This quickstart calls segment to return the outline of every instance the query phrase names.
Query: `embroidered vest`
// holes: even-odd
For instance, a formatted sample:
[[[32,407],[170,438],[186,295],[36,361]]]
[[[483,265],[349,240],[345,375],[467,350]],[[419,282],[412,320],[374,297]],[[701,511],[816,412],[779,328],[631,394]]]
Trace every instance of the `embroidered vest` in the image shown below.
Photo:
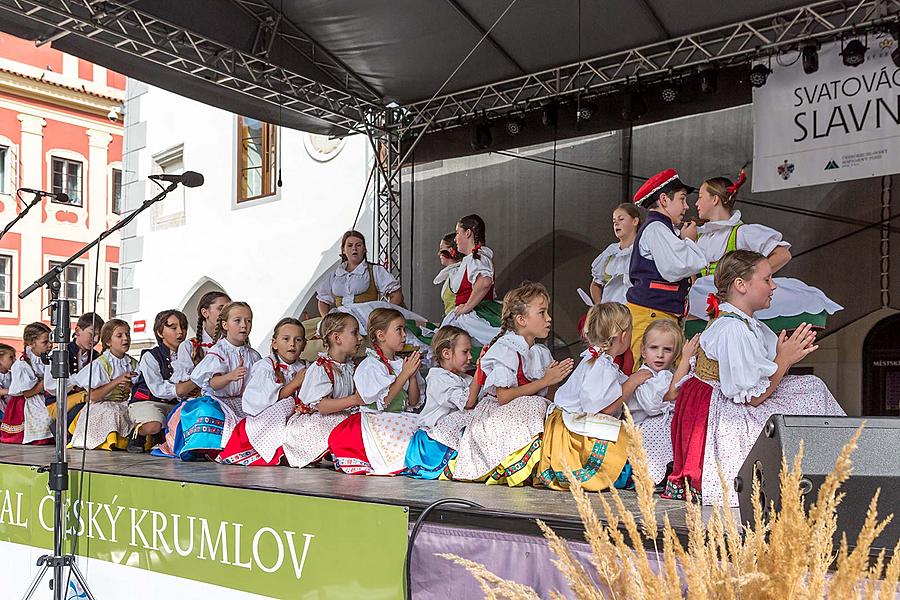
[[[373,267],[372,263],[367,263],[367,270],[369,278],[369,286],[363,293],[359,294],[354,297],[354,303],[361,303],[374,301],[379,299],[379,292],[376,284]],[[343,305],[343,297],[335,295],[335,306],[339,307]]]
[[[678,237],[672,228],[672,222],[667,216],[655,211],[651,211],[648,216],[646,222],[642,224],[634,241],[629,270],[630,278],[632,285],[626,292],[627,301],[634,304],[680,316],[685,314],[687,297],[690,286],[690,279],[686,278],[676,282],[669,282],[662,277],[654,261],[642,256],[640,250],[640,242],[643,233],[648,225],[654,222],[662,222],[669,230],[673,236]]]
[[[737,249],[737,239],[738,229],[744,224],[740,222],[733,227],[728,237],[725,250],[722,256],[718,259],[709,263],[709,265],[701,271],[701,275],[708,276],[714,275],[719,261],[727,254]]]
[[[105,401],[121,401],[130,399],[130,389],[123,389],[117,386],[106,396]],[[100,365],[111,382],[112,378],[113,368],[107,356],[103,353],[98,360]],[[137,363],[134,359],[129,357],[131,370],[136,370]]]
[[[178,399],[164,399],[156,397],[152,394],[143,374],[139,374],[137,378],[133,381],[130,402],[151,401],[172,404],[176,403]],[[169,380],[172,376],[174,371],[171,365],[171,353],[167,347],[161,345],[151,349],[146,349],[142,351],[141,356],[149,353],[159,366],[161,377],[165,380]]]
[[[707,355],[701,346],[698,346],[694,374],[698,378],[707,381],[712,381],[716,382],[720,381],[719,363]],[[720,318],[732,318],[737,319],[744,323],[749,329],[749,325],[745,319],[734,313],[723,312],[717,317],[709,322],[707,327]]]
[[[455,305],[458,306],[466,304],[470,298],[473,290],[472,285],[468,278],[467,267],[465,267],[459,288],[456,293],[455,300]],[[494,300],[494,286],[492,281],[492,283],[482,301],[490,300]]]

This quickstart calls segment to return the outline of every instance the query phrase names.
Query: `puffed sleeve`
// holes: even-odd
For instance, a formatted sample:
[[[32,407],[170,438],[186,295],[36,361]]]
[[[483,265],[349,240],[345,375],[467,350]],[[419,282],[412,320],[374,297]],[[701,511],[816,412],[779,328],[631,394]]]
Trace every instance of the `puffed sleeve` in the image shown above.
[[[106,384],[110,383],[110,379],[106,371],[101,365],[98,358],[72,376],[74,384],[83,389],[87,390],[88,388],[95,389]]]
[[[436,378],[428,377],[428,387],[427,391],[428,401],[437,404],[450,405],[460,410],[464,410],[469,397],[469,386],[473,378],[467,375],[457,376],[452,373],[442,369]]]
[[[357,390],[365,404],[376,404],[378,410],[384,410],[385,402],[390,387],[396,379],[396,375],[391,375],[382,363],[376,359],[368,357],[359,365],[354,375],[354,382]]]
[[[660,222],[654,222],[647,225],[641,236],[639,250],[642,256],[650,255],[661,275],[667,281],[676,282],[700,272],[708,263],[707,259],[695,242],[689,239],[682,239],[676,236],[668,230],[668,226]]]
[[[55,396],[57,391],[57,381],[53,378],[51,370],[49,366],[44,370],[43,379],[45,393]],[[73,389],[74,385],[71,374],[66,381],[66,392],[67,394]]]
[[[173,374],[172,380],[179,383],[190,379],[190,374],[194,366],[192,356],[193,345],[191,339],[187,339],[179,345],[175,360],[172,362]]]
[[[35,374],[32,368],[24,360],[16,360],[13,364],[11,371],[12,375],[9,390],[10,395],[20,395],[24,392],[31,389],[39,382],[39,378]]]
[[[543,378],[549,365],[554,361],[549,349],[545,345],[536,343],[530,347],[528,354],[528,358],[525,362],[523,372],[530,380],[534,381]]]
[[[781,233],[771,228],[757,224],[745,224],[738,229],[737,236],[737,247],[761,253],[765,256],[769,256],[778,246],[788,248],[792,245],[783,240]]]
[[[333,292],[332,285],[335,276],[334,269],[328,273],[328,276],[322,279],[316,289],[316,295],[318,300],[327,304],[334,305],[335,299]]]
[[[256,415],[277,402],[279,393],[284,384],[276,381],[273,367],[270,360],[262,360],[256,362],[250,369],[249,378],[242,397],[242,409],[248,415]]]
[[[173,400],[177,398],[176,385],[170,380],[163,379],[157,360],[147,351],[141,358],[138,366],[138,370],[143,378],[152,395],[160,399],[167,400]]]
[[[664,397],[669,389],[673,375],[670,371],[663,371],[656,374],[635,389],[632,399],[628,402],[629,408],[639,408],[648,416],[652,416],[664,413],[671,403],[665,401]]]
[[[502,343],[502,338],[492,345],[481,359],[481,368],[486,376],[483,388],[504,388],[517,387],[518,383],[517,373],[519,362],[519,355],[514,349]]]
[[[401,288],[401,284],[393,275],[380,265],[373,265],[372,271],[375,277],[375,282],[377,290],[383,295],[389,295]]]
[[[622,382],[621,371],[611,362],[602,358],[595,360],[586,374],[579,392],[579,402],[585,413],[595,414],[600,412],[622,396]]]
[[[207,352],[203,359],[195,366],[191,372],[191,379],[201,390],[205,390],[209,389],[209,382],[214,375],[224,374],[229,371],[223,358],[212,352]]]
[[[591,273],[593,281],[600,285],[605,285],[610,277],[606,272],[606,267],[617,249],[617,243],[612,243],[602,253],[595,258],[591,265]]]
[[[759,341],[741,320],[729,318],[720,318],[705,332],[701,336],[700,343],[705,353],[712,359],[718,361],[720,385],[723,395],[730,398],[736,403],[744,403],[764,393],[770,384],[769,377],[775,373],[777,366],[767,355],[766,347]]]
[[[492,259],[489,252],[481,251],[478,258],[469,255],[464,259],[466,263],[465,267],[468,279],[473,284],[479,275],[490,278],[494,278],[494,267]]]
[[[325,370],[321,365],[313,364],[307,370],[298,395],[299,399],[305,404],[310,407],[314,407],[319,403],[321,399],[328,397],[333,397],[334,387]]]

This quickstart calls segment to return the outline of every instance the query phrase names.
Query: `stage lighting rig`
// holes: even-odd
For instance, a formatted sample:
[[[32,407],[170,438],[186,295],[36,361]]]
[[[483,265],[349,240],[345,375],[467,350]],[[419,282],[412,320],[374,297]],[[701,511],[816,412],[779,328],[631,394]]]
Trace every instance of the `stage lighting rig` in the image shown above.
[[[758,88],[765,85],[768,77],[772,72],[770,68],[763,64],[759,63],[750,68],[749,80],[752,86]]]
[[[525,127],[525,120],[521,116],[517,116],[513,115],[508,118],[505,125],[505,128],[508,134],[512,136],[516,136],[520,134]]]
[[[718,72],[714,66],[710,65],[703,65],[698,68],[699,82],[699,87],[702,94],[712,94],[717,92],[717,80]]]
[[[841,54],[844,66],[857,67],[861,65],[865,62],[865,54],[868,49],[869,48],[858,39],[853,39],[843,47]]]
[[[818,71],[819,67],[819,59],[818,55],[819,45],[816,41],[808,41],[800,44],[801,59],[804,72],[809,75]]]

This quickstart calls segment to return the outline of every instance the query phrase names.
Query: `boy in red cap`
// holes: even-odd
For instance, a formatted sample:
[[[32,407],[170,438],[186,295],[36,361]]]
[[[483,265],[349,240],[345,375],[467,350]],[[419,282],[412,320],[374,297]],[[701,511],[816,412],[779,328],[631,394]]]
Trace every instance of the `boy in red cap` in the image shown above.
[[[675,169],[667,169],[651,178],[638,190],[633,199],[635,203],[649,210],[647,219],[642,224],[634,242],[629,272],[631,286],[625,294],[632,317],[632,352],[635,357],[640,357],[642,338],[647,327],[654,319],[665,318],[677,321],[683,316],[692,276],[700,272],[707,264],[707,258],[696,244],[697,234],[697,223],[689,222],[677,230],[687,209],[687,196],[696,189],[681,182]]]

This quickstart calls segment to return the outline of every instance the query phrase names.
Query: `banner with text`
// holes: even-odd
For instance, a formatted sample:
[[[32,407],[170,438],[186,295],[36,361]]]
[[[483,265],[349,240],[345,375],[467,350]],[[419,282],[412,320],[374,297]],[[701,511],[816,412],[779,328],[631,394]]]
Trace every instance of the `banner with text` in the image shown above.
[[[404,566],[409,515],[404,507],[365,503],[244,489],[90,473],[84,475],[83,500],[70,502],[68,535],[79,534],[78,555],[277,598],[332,597],[398,598],[403,596]],[[46,486],[47,477],[28,467],[0,463],[0,540],[50,549],[52,545],[53,499]],[[69,494],[77,490],[79,473],[73,473]]]
[[[840,42],[823,45],[818,52],[819,69],[814,73],[806,75],[799,53],[794,52],[773,59],[767,84],[753,90],[754,150],[752,188],[754,193],[900,173],[900,70],[890,57],[897,44],[890,35],[873,34],[868,37],[868,47],[863,64],[855,67],[843,65]]]

